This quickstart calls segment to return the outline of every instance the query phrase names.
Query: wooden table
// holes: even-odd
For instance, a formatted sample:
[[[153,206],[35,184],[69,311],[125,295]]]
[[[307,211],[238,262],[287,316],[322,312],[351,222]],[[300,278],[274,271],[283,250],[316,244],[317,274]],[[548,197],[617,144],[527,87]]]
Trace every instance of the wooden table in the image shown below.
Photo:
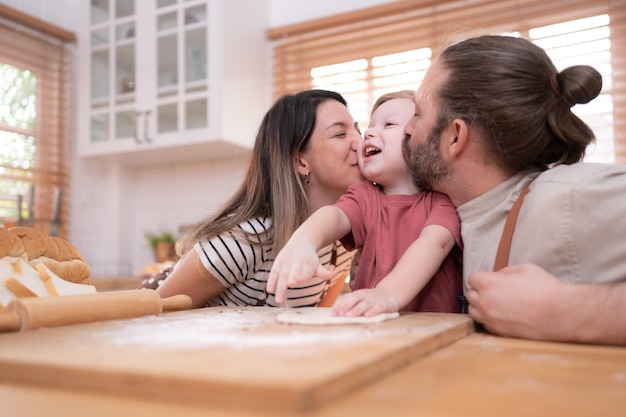
[[[134,289],[138,288],[141,283],[146,277],[134,276],[109,276],[105,277],[91,277],[90,284],[94,286],[98,292]]]
[[[626,409],[626,348],[549,343],[502,338],[467,331],[466,317],[454,315],[446,316],[412,314],[366,329],[375,336],[362,353],[354,345],[349,348],[359,360],[358,372],[351,374],[341,364],[353,359],[339,348],[332,347],[333,341],[342,331],[353,332],[354,326],[331,331],[325,345],[331,349],[321,349],[318,356],[310,356],[306,367],[308,378],[293,379],[293,386],[301,379],[309,382],[300,389],[314,386],[328,377],[328,369],[337,369],[343,384],[328,378],[328,386],[342,390],[341,395],[321,398],[320,402],[304,410],[294,409],[290,403],[299,389],[283,391],[286,403],[274,406],[242,404],[146,392],[131,387],[143,382],[131,374],[128,381],[117,381],[124,389],[119,391],[66,384],[49,385],[46,381],[25,381],[15,377],[0,363],[0,407],[2,416],[115,416],[277,416],[340,417],[363,416],[574,416],[623,416]],[[39,355],[49,347],[52,351],[65,346],[71,354],[72,343],[56,336],[74,334],[74,339],[83,344],[75,335],[85,333],[95,335],[109,329],[143,326],[156,318],[146,317],[112,323],[83,325],[0,336],[0,357],[10,357],[15,353],[6,353],[9,346],[16,347],[30,339],[40,339],[43,344],[35,351]],[[431,330],[417,337],[414,331],[405,338],[395,339],[389,335],[403,327],[407,330],[423,327],[425,322]],[[194,311],[162,315],[166,322],[195,318],[200,313]],[[297,368],[284,353],[277,356],[277,361],[256,369],[268,373],[281,362]],[[116,357],[114,348],[107,363],[101,363],[100,371],[128,359]],[[278,331],[274,324],[267,321],[269,312],[261,311],[266,321],[263,328]],[[106,356],[94,346],[83,355]],[[216,371],[207,381],[220,379],[220,372]],[[277,369],[275,373],[287,376],[288,369]],[[180,387],[174,381],[169,387],[174,392]],[[212,348],[206,346],[207,358],[211,357]],[[301,333],[301,328],[282,328],[296,331]],[[434,323],[444,323],[437,331]],[[326,371],[315,374],[316,367]],[[374,360],[362,362],[367,357]],[[144,369],[136,364],[135,369]]]

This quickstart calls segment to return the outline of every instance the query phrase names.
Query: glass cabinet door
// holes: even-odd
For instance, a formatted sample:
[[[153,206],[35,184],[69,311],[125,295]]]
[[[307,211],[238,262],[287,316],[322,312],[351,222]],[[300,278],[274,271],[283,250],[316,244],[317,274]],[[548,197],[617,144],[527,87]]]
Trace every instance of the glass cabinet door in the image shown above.
[[[157,70],[156,83],[156,135],[180,132],[195,129],[208,127],[208,82],[207,65],[208,61],[207,24],[207,2],[197,2],[178,0],[157,0],[156,27],[156,66]]]
[[[136,33],[135,0],[91,0],[90,63],[90,105],[91,109],[90,130],[90,142],[98,142],[123,139],[132,139],[135,129],[133,124],[136,84]]]
[[[127,144],[147,144],[155,142],[169,145],[206,139],[206,131],[209,127],[209,119],[208,24],[211,2],[204,0],[90,0],[90,21],[88,26],[90,90],[88,96],[89,114],[89,142],[93,144],[105,142],[113,146],[98,145],[94,148],[112,152],[130,150]]]

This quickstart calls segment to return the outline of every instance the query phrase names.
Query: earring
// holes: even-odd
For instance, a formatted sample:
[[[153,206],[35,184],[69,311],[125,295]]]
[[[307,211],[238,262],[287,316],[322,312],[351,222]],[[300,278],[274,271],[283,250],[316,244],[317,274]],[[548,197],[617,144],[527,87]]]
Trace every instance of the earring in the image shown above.
[[[309,184],[310,181],[309,176],[310,175],[308,171],[305,175],[305,183],[308,184]]]

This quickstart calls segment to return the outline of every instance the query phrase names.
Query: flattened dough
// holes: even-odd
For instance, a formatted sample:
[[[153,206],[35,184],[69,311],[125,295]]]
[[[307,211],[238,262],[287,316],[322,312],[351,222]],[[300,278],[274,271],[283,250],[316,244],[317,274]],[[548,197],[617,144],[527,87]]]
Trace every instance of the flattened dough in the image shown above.
[[[331,315],[332,307],[305,307],[301,308],[288,309],[278,314],[276,320],[283,323],[317,325],[351,324],[374,323],[378,323],[390,319],[399,317],[399,313],[385,313],[369,317],[361,316],[354,317],[336,316]]]

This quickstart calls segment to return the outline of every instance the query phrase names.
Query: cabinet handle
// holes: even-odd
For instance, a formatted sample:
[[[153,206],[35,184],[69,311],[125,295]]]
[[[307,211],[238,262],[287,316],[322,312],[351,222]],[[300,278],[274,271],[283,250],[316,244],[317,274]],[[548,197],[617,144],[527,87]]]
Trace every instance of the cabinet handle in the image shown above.
[[[143,113],[145,113],[144,124],[144,140],[147,144],[153,142],[148,133],[149,131],[149,115],[151,114],[151,110],[147,110]]]
[[[137,111],[133,113],[133,137],[135,141],[137,144],[141,144],[142,143],[138,136],[138,129],[137,124],[138,118],[141,114],[142,113]]]

